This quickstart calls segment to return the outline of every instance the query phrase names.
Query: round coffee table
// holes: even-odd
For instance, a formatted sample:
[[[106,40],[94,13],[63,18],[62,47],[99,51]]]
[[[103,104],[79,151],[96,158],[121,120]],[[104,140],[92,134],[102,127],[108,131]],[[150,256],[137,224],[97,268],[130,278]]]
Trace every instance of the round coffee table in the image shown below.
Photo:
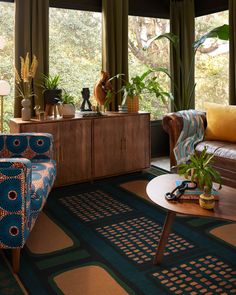
[[[149,197],[154,203],[167,210],[167,216],[163,227],[161,236],[158,244],[157,249],[154,260],[154,264],[160,264],[162,260],[165,248],[174,218],[177,212],[179,214],[192,215],[202,217],[209,217],[228,220],[232,221],[236,221],[236,189],[225,186],[219,191],[219,201],[217,201],[214,210],[208,210],[204,209],[199,206],[198,202],[194,201],[167,201],[165,198],[165,194],[172,191],[176,186],[176,180],[184,179],[177,174],[166,174],[157,177],[150,181],[147,186],[146,190]]]

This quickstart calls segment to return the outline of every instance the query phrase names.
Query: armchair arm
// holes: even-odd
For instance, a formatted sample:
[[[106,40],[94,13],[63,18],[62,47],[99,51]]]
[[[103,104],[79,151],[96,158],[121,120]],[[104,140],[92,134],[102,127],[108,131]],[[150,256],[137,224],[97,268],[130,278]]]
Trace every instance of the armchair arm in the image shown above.
[[[38,159],[46,159],[53,158],[53,135],[46,133],[20,133],[18,134],[0,134],[0,158],[9,158],[13,157],[17,158]]]
[[[183,128],[183,119],[177,112],[175,113],[170,113],[164,116],[163,119],[162,123],[163,125],[163,129],[169,134],[170,152],[170,166],[172,167],[176,165],[176,161],[173,150],[176,144],[181,132]],[[198,114],[200,114],[202,118],[204,123],[204,124],[205,129],[207,125],[206,116],[204,112],[198,112]]]
[[[10,248],[23,247],[26,239],[29,233],[30,217],[30,201],[31,179],[32,170],[31,169],[31,161],[27,159],[14,158],[0,159],[0,248]]]

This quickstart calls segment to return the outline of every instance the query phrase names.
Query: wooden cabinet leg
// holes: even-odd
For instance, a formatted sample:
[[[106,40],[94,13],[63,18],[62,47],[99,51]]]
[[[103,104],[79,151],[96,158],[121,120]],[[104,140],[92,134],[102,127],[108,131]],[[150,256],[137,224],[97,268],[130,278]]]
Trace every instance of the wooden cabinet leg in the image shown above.
[[[157,248],[153,263],[156,264],[160,264],[164,255],[165,247],[167,243],[172,224],[176,214],[174,212],[168,211],[165,221],[162,231],[162,232]]]
[[[12,265],[13,271],[14,273],[18,273],[19,272],[20,264],[20,252],[21,248],[15,248],[17,249],[12,249]]]

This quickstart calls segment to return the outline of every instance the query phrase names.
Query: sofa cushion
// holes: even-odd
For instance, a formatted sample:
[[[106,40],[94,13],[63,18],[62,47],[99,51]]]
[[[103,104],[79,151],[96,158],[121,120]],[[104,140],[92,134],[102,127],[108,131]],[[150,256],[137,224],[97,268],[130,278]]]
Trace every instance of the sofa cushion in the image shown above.
[[[236,134],[235,130],[236,116],[236,106],[226,106],[218,104],[212,103],[205,103],[207,122],[207,126],[205,134],[205,139],[208,140],[219,140],[232,142],[236,142]]]
[[[207,149],[208,153],[214,154],[213,162],[213,166],[218,170],[222,177],[224,185],[225,184],[234,187],[236,187],[235,178],[236,180],[236,144],[228,142],[218,141],[204,141],[200,143],[195,147],[196,151],[201,152],[204,148],[204,146],[207,146]]]
[[[43,207],[46,201],[46,199],[53,185],[55,179],[56,171],[56,164],[54,160],[39,160],[35,161],[32,161],[32,176],[31,197],[31,211],[40,211]]]

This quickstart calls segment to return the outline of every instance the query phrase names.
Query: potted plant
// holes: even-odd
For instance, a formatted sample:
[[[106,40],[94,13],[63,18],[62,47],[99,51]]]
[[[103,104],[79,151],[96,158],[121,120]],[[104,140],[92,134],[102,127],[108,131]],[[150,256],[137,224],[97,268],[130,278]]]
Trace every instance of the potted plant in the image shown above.
[[[178,174],[183,176],[189,180],[197,182],[198,186],[204,192],[200,195],[199,202],[200,206],[206,209],[210,209],[214,208],[215,198],[212,194],[213,182],[219,183],[219,190],[221,187],[221,177],[218,171],[215,170],[212,166],[212,161],[214,157],[214,154],[207,154],[207,147],[204,147],[203,151],[199,155],[196,151],[192,156],[191,154],[190,160],[186,163],[181,164],[177,166],[178,170]]]
[[[74,96],[65,91],[64,92],[63,94],[62,94],[60,99],[61,103],[61,111],[63,118],[73,118],[75,115],[75,104],[74,106],[75,101]]]
[[[155,69],[149,69],[141,75],[137,75],[133,77],[127,82],[122,78],[123,74],[119,74],[109,79],[109,81],[113,80],[114,78],[121,79],[124,84],[118,92],[122,92],[123,94],[122,106],[127,105],[128,111],[131,112],[137,112],[139,109],[139,100],[141,97],[141,95],[151,93],[155,94],[156,98],[161,99],[164,103],[167,99],[165,98],[172,99],[172,94],[163,90],[163,89],[158,81],[158,77],[155,74],[158,72],[163,72],[169,76],[168,71],[164,68],[159,68]],[[106,104],[109,104],[112,97],[112,93],[108,91],[107,97]]]
[[[54,99],[57,98],[59,99],[61,95],[62,91],[59,87],[60,79],[60,75],[53,75],[55,76],[49,75],[44,75],[42,76],[43,82],[42,86],[44,90],[43,92],[44,96],[44,101],[45,105],[50,104],[54,104]]]

